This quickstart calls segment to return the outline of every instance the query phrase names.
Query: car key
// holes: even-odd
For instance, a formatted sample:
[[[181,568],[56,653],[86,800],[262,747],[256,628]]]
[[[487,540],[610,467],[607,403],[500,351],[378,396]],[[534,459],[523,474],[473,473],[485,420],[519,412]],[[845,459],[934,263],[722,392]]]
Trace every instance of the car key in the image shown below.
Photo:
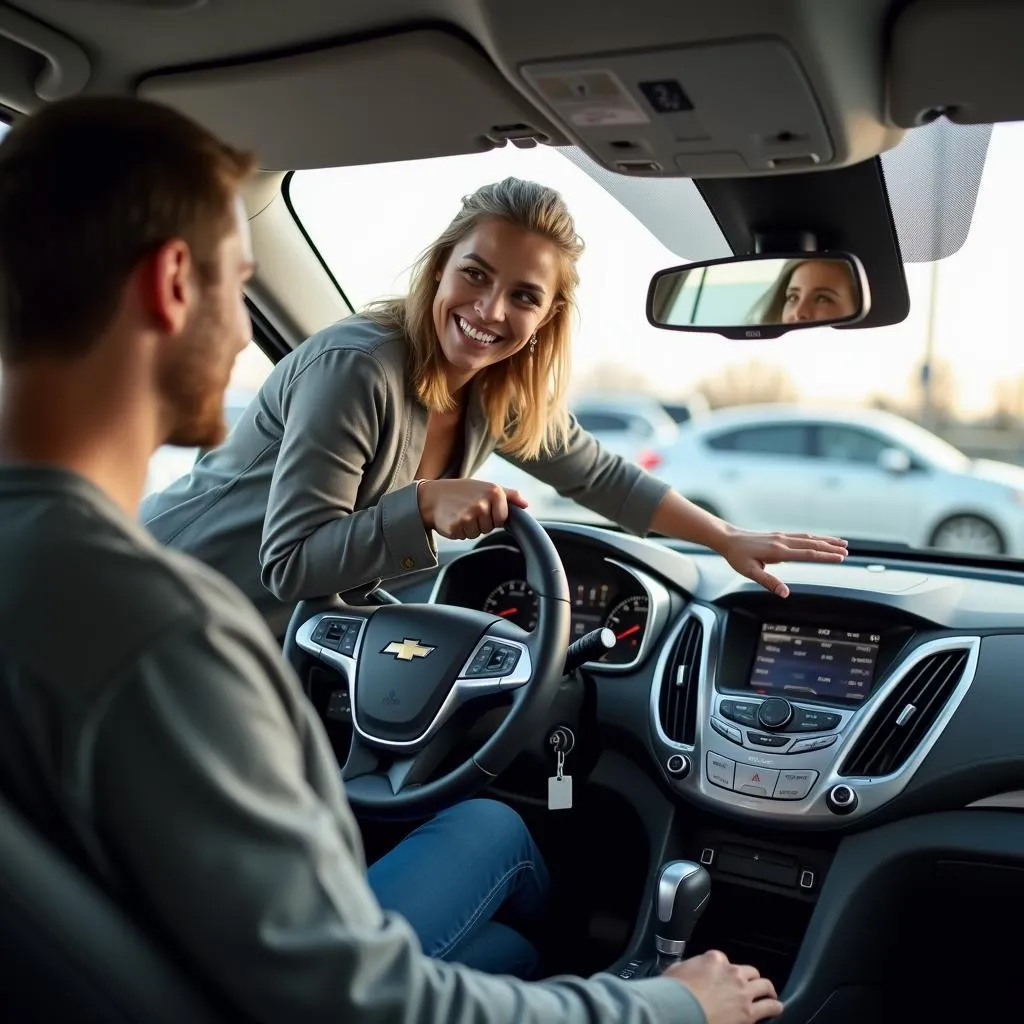
[[[550,741],[556,755],[556,774],[548,779],[548,809],[553,811],[571,809],[573,802],[572,777],[564,772],[564,764],[567,753],[574,747],[574,738],[572,732],[563,726],[553,731]]]

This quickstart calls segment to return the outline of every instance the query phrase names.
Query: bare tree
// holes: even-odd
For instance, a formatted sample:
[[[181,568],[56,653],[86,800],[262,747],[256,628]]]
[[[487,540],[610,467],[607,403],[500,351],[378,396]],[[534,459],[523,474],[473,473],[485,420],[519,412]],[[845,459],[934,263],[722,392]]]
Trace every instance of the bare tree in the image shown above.
[[[696,386],[695,390],[703,394],[712,408],[739,405],[769,403],[781,403],[793,401],[798,397],[797,389],[786,371],[780,367],[756,361],[728,367],[716,376],[705,379]]]

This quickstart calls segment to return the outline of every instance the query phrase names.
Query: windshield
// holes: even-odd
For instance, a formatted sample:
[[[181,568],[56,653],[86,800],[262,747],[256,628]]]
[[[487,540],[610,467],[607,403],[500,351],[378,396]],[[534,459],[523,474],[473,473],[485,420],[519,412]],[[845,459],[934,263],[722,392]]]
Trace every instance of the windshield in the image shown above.
[[[1024,206],[1016,197],[1024,170],[1024,125],[1008,124],[993,129],[967,241],[943,261],[907,263],[911,313],[903,324],[872,330],[806,330],[769,343],[659,331],[645,321],[645,297],[651,274],[669,265],[726,254],[724,241],[691,182],[630,183],[630,189],[610,186],[578,150],[504,148],[480,154],[392,164],[295,172],[288,190],[293,209],[354,309],[406,289],[410,264],[454,216],[463,195],[509,174],[539,180],[563,193],[584,241],[569,404],[586,402],[590,428],[605,445],[665,478],[682,493],[740,526],[756,529],[807,530],[970,553],[1024,556],[1024,349],[1020,343],[1017,301],[1024,258],[1019,252]],[[594,522],[595,516],[519,473],[495,455],[476,476],[519,487],[540,517]],[[669,433],[639,426],[645,404],[667,407],[680,427]],[[715,430],[716,419],[734,412],[744,406],[742,422]],[[666,218],[657,226],[655,215],[660,202]],[[942,225],[934,224],[929,236],[942,236]]]

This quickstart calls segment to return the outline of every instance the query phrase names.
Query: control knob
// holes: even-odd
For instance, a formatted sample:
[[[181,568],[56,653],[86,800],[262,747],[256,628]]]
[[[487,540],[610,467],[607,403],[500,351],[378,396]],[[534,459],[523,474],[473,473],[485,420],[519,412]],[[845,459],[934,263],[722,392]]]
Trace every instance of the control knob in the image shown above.
[[[826,804],[832,812],[839,815],[845,815],[850,813],[857,807],[858,799],[856,792],[847,784],[837,784],[830,789],[826,797]]]
[[[780,729],[790,722],[793,717],[793,708],[788,700],[778,697],[769,697],[758,706],[757,717],[759,724],[767,729]]]

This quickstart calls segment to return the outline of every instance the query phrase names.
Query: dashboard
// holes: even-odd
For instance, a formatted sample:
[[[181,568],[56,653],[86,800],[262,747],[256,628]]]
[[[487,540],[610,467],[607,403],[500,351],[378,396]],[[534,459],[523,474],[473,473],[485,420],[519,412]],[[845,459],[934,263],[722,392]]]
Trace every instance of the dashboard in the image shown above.
[[[778,568],[791,592],[783,601],[735,573],[719,555],[581,524],[545,524],[567,572],[573,637],[604,626],[616,633],[616,646],[563,680],[553,704],[517,759],[489,788],[495,798],[513,801],[534,826],[548,819],[586,853],[604,842],[617,850],[618,884],[601,890],[621,921],[636,914],[629,946],[611,970],[628,979],[649,954],[654,926],[650,895],[662,863],[679,857],[706,866],[716,888],[701,944],[720,949],[735,941],[740,955],[777,981],[788,978],[786,1019],[810,1020],[836,991],[866,978],[888,935],[900,940],[893,962],[920,947],[919,976],[932,969],[931,938],[990,924],[948,907],[1007,906],[1009,877],[1024,878],[1024,573],[1017,566],[971,566],[895,553],[876,559],[852,556],[840,565],[790,563]],[[440,603],[486,611],[528,630],[536,625],[537,598],[525,581],[524,559],[507,533],[497,531],[472,544],[439,544],[440,569],[389,581],[391,596],[403,603]],[[340,758],[351,748],[351,696],[336,672],[314,664],[306,685]],[[572,730],[567,767],[582,795],[574,818],[549,819],[551,778],[552,740]],[[466,715],[458,760],[493,736],[508,697],[500,692],[481,715]],[[573,875],[581,921],[592,910],[595,875]],[[906,903],[917,886],[947,908],[934,925],[920,916],[926,903]],[[893,909],[906,905],[908,921],[925,921],[909,938],[893,929]],[[828,1017],[835,1022],[868,1017],[871,1003]],[[647,842],[617,843],[607,837],[622,830]],[[344,633],[332,651],[359,640]]]
[[[898,815],[925,807],[965,807],[976,800],[1021,802],[1024,782],[1024,702],[1016,666],[1024,662],[1024,589],[1011,574],[907,563],[790,564],[783,571],[792,595],[781,601],[734,573],[724,561],[580,524],[548,528],[564,562],[573,601],[573,638],[605,625],[616,634],[617,646],[583,670],[594,681],[602,720],[631,724],[653,757],[650,767],[677,798],[735,819],[781,828],[842,829],[882,814]],[[506,535],[495,534],[443,566],[429,600],[485,610],[531,630],[536,621],[536,596],[525,582],[523,560]]]

